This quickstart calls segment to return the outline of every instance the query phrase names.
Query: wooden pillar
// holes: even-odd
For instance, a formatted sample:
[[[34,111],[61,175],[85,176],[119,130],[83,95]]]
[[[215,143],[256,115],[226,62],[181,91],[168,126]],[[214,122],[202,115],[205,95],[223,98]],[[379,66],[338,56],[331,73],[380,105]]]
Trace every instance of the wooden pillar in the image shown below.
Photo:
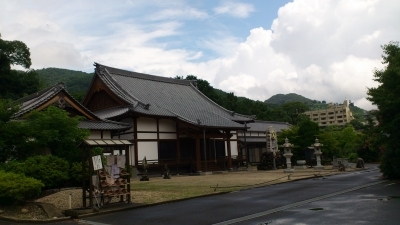
[[[92,183],[93,170],[92,153],[92,148],[89,148],[88,161],[89,159],[89,189],[88,187],[89,193],[89,207],[93,207],[93,181]]]
[[[138,166],[138,140],[137,129],[138,131],[137,124],[137,117],[135,117],[133,118],[134,126],[134,145],[135,163],[136,169]]]
[[[176,170],[177,174],[179,174],[179,170],[180,158],[180,148],[179,133],[179,125],[180,124],[176,123],[176,152],[177,162],[177,166]]]
[[[226,131],[227,139],[226,137],[227,145],[228,161],[228,169],[231,170],[232,168],[232,161],[231,152],[230,137],[231,137],[230,135],[230,131]]]
[[[125,145],[125,165],[130,174],[132,169],[131,170],[130,159],[129,145]],[[128,194],[126,196],[128,203],[131,203],[130,184],[130,178],[131,176],[129,175],[127,178],[127,184],[128,182],[127,189]]]
[[[197,172],[201,171],[201,158],[200,143],[200,135],[196,135],[196,165],[197,169],[196,167]]]
[[[87,161],[86,154],[87,149],[88,148],[84,147],[80,150],[82,150],[82,202],[83,200],[82,204],[85,209],[86,205],[86,186],[85,181],[86,173],[85,175],[86,159]]]

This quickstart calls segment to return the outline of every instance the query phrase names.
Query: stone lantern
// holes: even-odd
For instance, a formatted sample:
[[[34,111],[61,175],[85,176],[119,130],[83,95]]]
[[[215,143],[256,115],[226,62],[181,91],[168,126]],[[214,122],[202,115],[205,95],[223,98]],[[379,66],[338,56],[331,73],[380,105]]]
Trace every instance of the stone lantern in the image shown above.
[[[320,157],[322,154],[321,147],[324,145],[320,143],[319,142],[318,138],[316,138],[315,141],[315,143],[310,146],[314,148],[314,153],[316,156],[317,165],[313,168],[317,170],[324,169],[324,166],[321,165],[321,157]]]
[[[291,149],[295,146],[293,144],[289,143],[289,142],[288,138],[285,138],[285,143],[282,145],[280,146],[284,148],[284,152],[283,156],[286,158],[286,162],[287,166],[286,170],[284,170],[285,173],[289,173],[294,172],[294,169],[292,169],[291,162],[291,157],[294,155],[291,153]]]

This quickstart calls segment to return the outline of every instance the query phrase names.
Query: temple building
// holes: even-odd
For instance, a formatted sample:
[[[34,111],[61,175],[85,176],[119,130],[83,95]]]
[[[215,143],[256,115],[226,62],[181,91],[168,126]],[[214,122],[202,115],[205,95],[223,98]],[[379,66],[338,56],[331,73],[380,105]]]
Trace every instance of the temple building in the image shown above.
[[[172,170],[176,169],[178,173],[187,171],[194,172],[229,169],[243,157],[239,157],[237,132],[246,130],[245,123],[254,122],[254,117],[241,115],[220,106],[208,98],[197,89],[195,81],[168,78],[139,73],[110,67],[95,63],[95,74],[83,101],[83,105],[101,119],[109,121],[113,121],[133,125],[130,129],[111,134],[113,139],[126,139],[133,143],[130,149],[131,165],[140,170],[142,159],[146,157],[149,167],[159,168],[166,163]]]

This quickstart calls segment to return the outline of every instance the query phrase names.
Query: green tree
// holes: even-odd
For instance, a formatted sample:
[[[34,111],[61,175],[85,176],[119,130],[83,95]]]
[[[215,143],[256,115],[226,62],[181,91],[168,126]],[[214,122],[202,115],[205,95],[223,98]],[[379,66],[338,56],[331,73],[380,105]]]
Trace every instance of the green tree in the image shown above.
[[[34,111],[28,115],[26,123],[27,127],[26,131],[29,136],[29,145],[27,146],[30,150],[34,149],[38,151],[43,150],[49,150],[51,154],[67,160],[70,162],[80,161],[81,155],[78,146],[82,140],[86,138],[89,134],[88,130],[78,128],[79,121],[83,118],[79,117],[69,117],[68,112],[65,111],[54,106],[50,106],[41,112]]]
[[[34,70],[29,70],[25,72],[13,70],[11,68],[12,65],[19,65],[26,69],[30,69],[31,63],[29,48],[22,42],[17,40],[11,41],[1,39],[1,34],[0,36],[0,97],[3,98],[15,99],[23,97],[25,95],[30,94],[40,89],[40,84],[39,80],[38,75]]]
[[[78,144],[90,134],[88,130],[78,128],[80,117],[69,117],[67,112],[52,105],[43,111],[34,111],[22,120],[11,120],[12,115],[19,108],[10,106],[8,102],[0,99],[0,163],[12,160],[24,160],[31,156],[42,154],[49,152],[56,156],[66,159],[70,162],[79,161],[81,156]]]
[[[300,117],[300,115],[309,110],[308,106],[301,102],[287,102],[280,106],[281,110],[285,113],[286,117],[290,120],[286,122],[288,122],[294,125],[298,124],[301,121],[305,119]]]
[[[398,139],[400,135],[400,85],[400,49],[399,42],[390,42],[390,43],[382,46],[383,52],[383,64],[385,64],[385,68],[381,70],[374,70],[374,80],[378,82],[380,86],[376,87],[368,88],[367,94],[370,101],[378,107],[376,114],[379,123],[378,128],[380,132],[378,138],[383,145],[384,150],[381,163],[380,168],[384,175],[390,178],[400,178],[400,143]]]

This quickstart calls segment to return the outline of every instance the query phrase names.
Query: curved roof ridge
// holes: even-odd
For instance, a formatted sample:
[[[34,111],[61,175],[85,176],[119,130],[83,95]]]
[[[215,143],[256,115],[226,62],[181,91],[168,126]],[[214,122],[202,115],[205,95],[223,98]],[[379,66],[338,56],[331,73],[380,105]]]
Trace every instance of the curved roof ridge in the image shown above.
[[[135,107],[135,106],[139,105],[145,108],[147,104],[143,102],[120,86],[116,80],[115,80],[107,69],[107,67],[100,64],[96,64],[96,74],[98,74],[100,79],[104,82],[108,83],[108,85],[112,86],[111,91],[125,100],[133,106]],[[102,69],[103,70],[105,71],[103,73]]]
[[[12,116],[14,118],[22,115],[29,111],[38,107],[41,105],[46,101],[57,94],[62,90],[65,90],[65,86],[61,83],[57,83],[56,85],[50,87],[26,97],[20,99],[15,102],[21,104],[23,104],[22,105],[19,111]],[[48,95],[47,97],[43,98],[45,96],[43,95]]]
[[[96,63],[99,65],[107,69],[114,70],[112,73],[115,74],[122,76],[133,77],[141,79],[156,81],[163,82],[178,84],[183,85],[189,85],[193,82],[186,80],[178,79],[165,77],[159,76],[143,73],[135,72],[121,69],[107,66]]]
[[[61,82],[50,87],[36,93],[30,96],[28,96],[16,101],[21,101],[19,102],[23,104],[25,103],[18,112],[13,115],[14,118],[22,115],[28,112],[37,108],[53,97],[57,95],[59,92],[64,91],[65,95],[73,101],[73,102],[81,107],[89,114],[94,118],[100,121],[101,119],[99,117],[84,106],[77,100],[71,95],[69,93],[66,89],[65,84]],[[31,97],[29,98],[26,97]]]
[[[218,107],[229,114],[229,115],[234,116],[236,115],[254,120],[255,116],[256,115],[245,115],[237,113],[233,111],[227,109],[218,104],[208,97],[203,93],[195,86],[191,83],[191,86],[204,98],[209,101],[214,105]]]

